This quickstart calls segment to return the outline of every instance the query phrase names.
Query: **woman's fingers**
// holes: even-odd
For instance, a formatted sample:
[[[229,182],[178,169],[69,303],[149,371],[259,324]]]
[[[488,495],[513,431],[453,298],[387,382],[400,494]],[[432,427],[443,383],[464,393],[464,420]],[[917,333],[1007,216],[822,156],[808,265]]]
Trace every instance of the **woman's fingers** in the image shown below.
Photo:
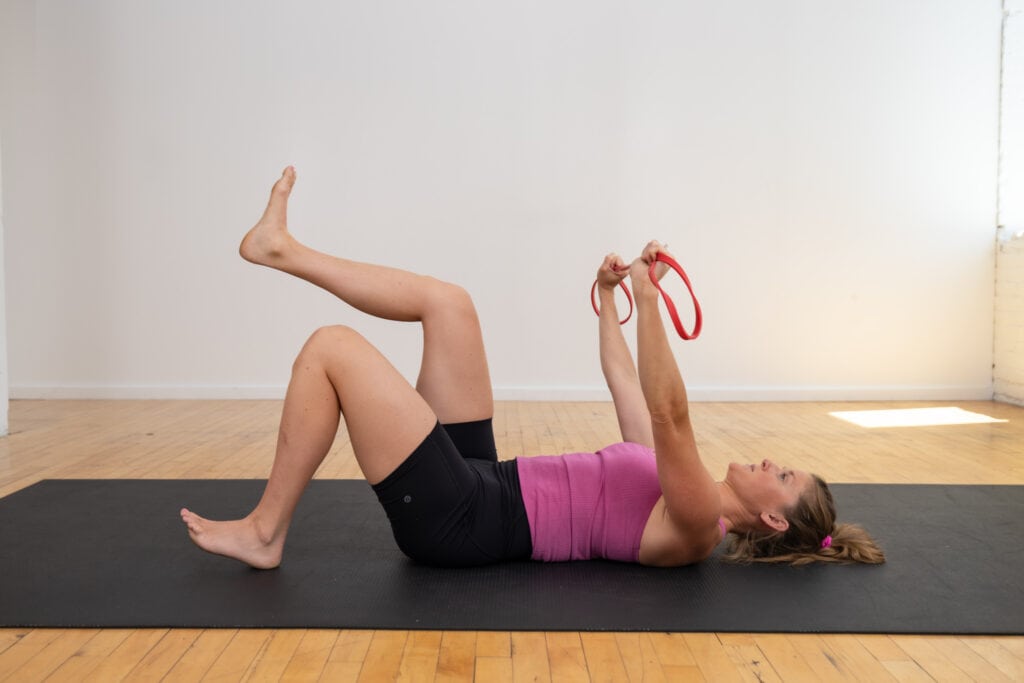
[[[612,253],[606,255],[598,272],[598,281],[603,285],[613,287],[623,280],[628,273],[628,269],[623,263],[621,258],[618,254]]]

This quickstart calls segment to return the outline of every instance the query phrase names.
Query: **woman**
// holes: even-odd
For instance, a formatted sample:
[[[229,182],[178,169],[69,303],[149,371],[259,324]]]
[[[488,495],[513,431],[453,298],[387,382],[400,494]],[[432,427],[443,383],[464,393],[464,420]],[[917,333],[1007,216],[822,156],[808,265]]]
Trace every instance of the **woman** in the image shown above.
[[[242,258],[298,277],[327,290],[364,313],[391,320],[420,322],[424,333],[422,365],[415,389],[366,339],[348,327],[324,327],[312,335],[295,360],[283,410],[274,465],[261,500],[245,519],[217,522],[180,510],[193,541],[204,550],[234,558],[257,568],[274,568],[280,564],[290,521],[302,493],[331,446],[343,414],[358,464],[388,514],[398,546],[415,561],[442,566],[469,566],[527,558],[549,561],[602,558],[659,566],[679,566],[701,561],[731,532],[736,537],[728,558],[749,561],[884,561],[883,554],[859,527],[835,524],[834,504],[825,482],[806,472],[782,468],[767,459],[758,465],[731,464],[725,480],[717,483],[701,463],[692,428],[685,389],[667,339],[648,267],[663,247],[652,241],[629,267],[613,254],[599,268],[601,365],[614,401],[623,441],[596,453],[497,460],[492,428],[493,399],[479,321],[470,296],[460,287],[428,277],[328,256],[298,243],[287,230],[286,209],[296,172],[289,166],[274,186],[265,213],[240,244]],[[638,312],[638,373],[616,319],[614,289],[627,275],[631,280]]]

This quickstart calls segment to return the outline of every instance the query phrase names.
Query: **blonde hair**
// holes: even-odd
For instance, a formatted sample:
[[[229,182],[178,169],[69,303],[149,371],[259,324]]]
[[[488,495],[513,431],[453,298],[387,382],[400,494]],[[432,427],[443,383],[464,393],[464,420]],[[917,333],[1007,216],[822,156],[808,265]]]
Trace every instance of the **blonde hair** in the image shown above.
[[[727,561],[744,563],[757,562],[787,562],[797,566],[814,562],[879,564],[885,561],[884,553],[867,532],[859,525],[844,523],[837,525],[834,500],[826,482],[814,474],[813,481],[794,508],[785,514],[789,525],[787,531],[768,533],[748,532],[734,535],[724,557]],[[830,537],[830,543],[824,543],[826,537]]]

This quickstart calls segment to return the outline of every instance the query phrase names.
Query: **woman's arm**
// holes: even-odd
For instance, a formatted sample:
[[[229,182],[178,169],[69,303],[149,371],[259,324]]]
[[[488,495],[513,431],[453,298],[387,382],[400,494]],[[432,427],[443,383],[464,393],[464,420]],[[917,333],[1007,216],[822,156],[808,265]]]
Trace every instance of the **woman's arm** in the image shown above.
[[[716,523],[721,507],[716,484],[700,459],[691,423],[686,389],[671,349],[659,309],[658,291],[649,278],[649,267],[663,247],[656,242],[651,242],[640,257],[632,263],[630,274],[638,316],[638,360],[640,385],[650,414],[659,480],[669,516],[680,530],[700,529]]]
[[[611,393],[623,440],[641,444],[653,449],[654,441],[650,418],[632,357],[622,332],[615,303],[615,292],[619,284],[629,274],[629,269],[616,254],[607,255],[598,272],[598,286],[600,307],[599,322],[599,342],[601,366],[608,387]]]

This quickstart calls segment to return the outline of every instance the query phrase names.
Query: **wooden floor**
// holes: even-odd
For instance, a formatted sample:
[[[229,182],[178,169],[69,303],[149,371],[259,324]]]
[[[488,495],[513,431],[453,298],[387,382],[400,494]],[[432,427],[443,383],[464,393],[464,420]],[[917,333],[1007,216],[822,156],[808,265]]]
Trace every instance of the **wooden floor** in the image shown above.
[[[0,681],[53,681],[420,680],[816,681],[833,680],[1024,681],[1024,638],[757,634],[569,633],[274,630],[107,630],[0,629]],[[46,478],[265,478],[271,465],[280,402],[272,401],[12,401],[9,436],[0,440],[0,496]],[[696,404],[694,413],[702,454],[712,473],[719,477],[730,460],[750,462],[769,456],[783,464],[814,470],[834,482],[1024,484],[1024,408],[981,402],[954,405],[1006,421],[993,423],[867,429],[830,416],[832,411],[908,408],[950,404]],[[618,439],[610,403],[499,403],[495,419],[496,436],[502,456],[593,450]],[[325,478],[360,477],[343,431],[317,476]]]

